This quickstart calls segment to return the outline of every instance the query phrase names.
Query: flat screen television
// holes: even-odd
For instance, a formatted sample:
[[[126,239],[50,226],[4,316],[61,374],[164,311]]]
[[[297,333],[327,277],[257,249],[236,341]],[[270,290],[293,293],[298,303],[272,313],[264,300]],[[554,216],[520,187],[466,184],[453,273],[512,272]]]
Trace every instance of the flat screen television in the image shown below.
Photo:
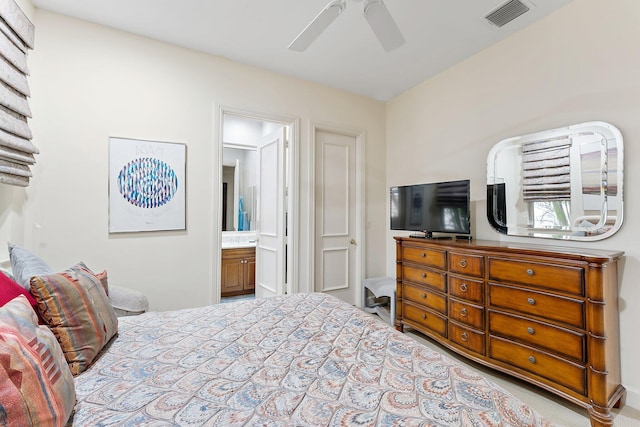
[[[391,230],[402,230],[423,232],[427,238],[433,237],[432,233],[454,233],[466,235],[470,235],[470,180],[460,180],[456,181],[442,182],[390,187],[390,214]]]

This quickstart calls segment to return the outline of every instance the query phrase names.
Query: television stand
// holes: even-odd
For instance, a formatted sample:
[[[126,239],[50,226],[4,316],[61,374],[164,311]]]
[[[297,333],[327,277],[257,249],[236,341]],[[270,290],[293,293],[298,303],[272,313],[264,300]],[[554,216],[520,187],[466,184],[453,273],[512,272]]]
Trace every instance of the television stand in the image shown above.
[[[625,388],[621,385],[618,283],[618,261],[623,258],[624,252],[491,241],[442,241],[396,237],[396,307],[395,326],[400,332],[409,327],[465,357],[545,389],[588,410],[592,427],[612,427],[614,423],[613,407],[624,402]]]

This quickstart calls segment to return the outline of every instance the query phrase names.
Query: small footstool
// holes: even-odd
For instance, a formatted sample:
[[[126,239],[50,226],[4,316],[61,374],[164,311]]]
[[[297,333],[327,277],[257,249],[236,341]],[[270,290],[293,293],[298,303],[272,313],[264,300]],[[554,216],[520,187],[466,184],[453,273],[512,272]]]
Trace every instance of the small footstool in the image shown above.
[[[391,277],[376,277],[372,278],[364,279],[362,283],[362,288],[363,296],[362,300],[363,310],[369,313],[376,313],[393,327],[395,320],[396,298],[396,280]],[[388,302],[389,310],[385,309],[386,302]],[[369,293],[373,294],[373,298],[370,297]]]

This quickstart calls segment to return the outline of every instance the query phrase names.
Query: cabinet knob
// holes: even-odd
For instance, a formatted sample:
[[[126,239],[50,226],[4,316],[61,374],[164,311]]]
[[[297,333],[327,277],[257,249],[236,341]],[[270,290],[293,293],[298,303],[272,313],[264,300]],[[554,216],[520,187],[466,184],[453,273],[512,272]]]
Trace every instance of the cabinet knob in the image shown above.
[[[426,319],[427,315],[426,317],[426,314],[422,314],[421,317],[422,319]]]
[[[461,340],[465,342],[468,340],[468,334],[465,332],[464,331],[461,335]]]
[[[422,278],[426,278],[427,274],[423,272],[421,275]]]
[[[466,283],[462,283],[464,284],[461,284],[460,289],[461,292],[466,292],[468,289],[468,285]]]
[[[528,359],[530,363],[535,364],[536,362],[536,358],[533,356],[529,356]]]
[[[424,300],[425,299],[427,298],[427,294],[426,293],[422,293],[421,296]]]
[[[466,308],[462,308],[460,311],[460,315],[463,317],[466,317],[468,313]]]
[[[423,252],[419,255],[424,258],[425,256],[426,258],[426,253]]]
[[[527,268],[526,273],[528,276],[533,276],[535,273],[533,269],[528,269]]]
[[[467,264],[467,263],[466,259],[462,259],[459,263],[459,266],[462,268],[466,268]]]
[[[534,328],[530,327],[529,328],[528,326],[527,331],[530,335],[534,335],[535,333],[535,332]]]
[[[533,305],[537,304],[536,303],[535,299],[533,298],[528,298],[527,300],[528,304]]]

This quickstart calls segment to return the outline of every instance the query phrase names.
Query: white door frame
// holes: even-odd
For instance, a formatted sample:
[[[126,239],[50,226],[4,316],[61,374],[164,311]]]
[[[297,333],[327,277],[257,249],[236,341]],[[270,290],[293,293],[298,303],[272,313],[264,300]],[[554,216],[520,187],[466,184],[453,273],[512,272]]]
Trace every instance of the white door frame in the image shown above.
[[[311,142],[309,167],[311,180],[309,184],[310,204],[310,229],[314,231],[310,232],[309,265],[309,279],[315,282],[315,260],[316,253],[315,246],[315,226],[316,222],[315,213],[316,196],[314,183],[316,174],[315,168],[316,162],[316,135],[317,131],[337,134],[355,138],[356,142],[356,208],[355,217],[356,223],[355,228],[356,244],[356,266],[354,274],[355,286],[356,286],[355,297],[356,306],[362,307],[362,298],[361,285],[365,268],[365,214],[364,210],[366,185],[365,180],[365,143],[366,135],[365,131],[330,125],[315,123],[311,123],[310,130],[310,138]],[[315,283],[310,286],[310,291],[315,291]]]
[[[217,179],[213,186],[214,201],[215,207],[213,214],[213,240],[212,238],[214,260],[212,260],[214,284],[211,290],[210,301],[214,304],[220,302],[221,282],[222,231],[221,222],[222,199],[223,147],[223,133],[224,115],[229,114],[255,120],[278,123],[289,127],[288,140],[288,160],[287,164],[288,186],[287,208],[288,212],[287,225],[288,229],[287,246],[287,281],[286,290],[288,294],[298,292],[298,285],[297,281],[299,264],[298,247],[300,238],[298,201],[299,197],[299,139],[300,119],[289,116],[282,116],[256,112],[219,105],[215,108],[216,112],[215,120],[217,131],[217,149],[212,150],[217,157],[213,163],[218,172],[214,175]]]

